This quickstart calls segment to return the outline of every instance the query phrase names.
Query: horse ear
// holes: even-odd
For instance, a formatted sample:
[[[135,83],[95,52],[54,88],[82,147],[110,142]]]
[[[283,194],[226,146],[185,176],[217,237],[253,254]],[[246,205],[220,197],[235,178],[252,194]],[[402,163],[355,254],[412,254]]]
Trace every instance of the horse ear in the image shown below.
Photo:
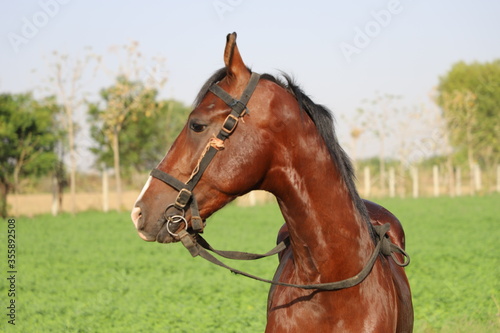
[[[236,77],[247,76],[250,74],[246,66],[243,61],[237,46],[236,41],[237,34],[234,32],[227,35],[227,40],[225,49],[224,54],[224,61],[226,68],[228,77]]]

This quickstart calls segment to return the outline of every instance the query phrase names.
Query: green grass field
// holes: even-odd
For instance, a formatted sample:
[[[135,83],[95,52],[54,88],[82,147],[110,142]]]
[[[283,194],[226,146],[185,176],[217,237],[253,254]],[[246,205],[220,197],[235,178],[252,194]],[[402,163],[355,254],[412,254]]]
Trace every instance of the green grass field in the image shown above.
[[[16,277],[16,327],[7,324],[8,288],[6,282],[7,220],[2,226],[0,243],[3,249],[0,300],[3,311],[0,331],[33,332],[262,332],[265,326],[268,285],[234,275],[199,258],[192,258],[180,244],[166,245],[144,242],[137,236],[128,214],[86,212],[73,217],[68,215],[56,217],[46,215],[33,218],[16,217],[17,272]],[[412,288],[415,311],[415,332],[500,332],[500,242],[500,195],[482,197],[399,199],[379,201],[401,219],[407,233],[407,249],[413,258],[407,270]],[[217,248],[262,252],[274,246],[276,233],[283,221],[276,205],[251,208],[227,207],[210,219],[205,236]],[[235,263],[236,266],[265,277],[272,277],[278,259],[272,258],[250,263]]]

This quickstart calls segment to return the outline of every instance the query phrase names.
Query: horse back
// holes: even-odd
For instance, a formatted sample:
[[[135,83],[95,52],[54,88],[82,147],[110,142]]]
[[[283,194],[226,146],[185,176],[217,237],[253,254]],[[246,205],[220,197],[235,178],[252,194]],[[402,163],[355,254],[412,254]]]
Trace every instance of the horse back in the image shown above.
[[[390,228],[387,234],[390,238],[391,242],[405,250],[405,236],[403,228],[400,222],[397,217],[385,208],[369,200],[363,199],[365,205],[369,214],[370,220],[373,225],[382,225],[388,223],[390,224]]]

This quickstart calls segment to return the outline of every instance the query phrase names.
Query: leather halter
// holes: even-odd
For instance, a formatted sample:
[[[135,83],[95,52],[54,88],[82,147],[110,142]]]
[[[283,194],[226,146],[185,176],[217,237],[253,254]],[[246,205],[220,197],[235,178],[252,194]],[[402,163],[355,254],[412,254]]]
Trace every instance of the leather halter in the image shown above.
[[[284,283],[274,280],[264,279],[233,268],[223,263],[207,251],[211,251],[225,258],[240,260],[254,260],[274,255],[286,249],[290,242],[288,237],[274,248],[265,254],[257,254],[234,251],[220,251],[213,248],[199,233],[203,231],[204,223],[200,216],[197,202],[192,192],[208,166],[218,151],[223,149],[223,143],[235,130],[240,118],[249,112],[247,105],[260,79],[260,75],[253,72],[248,84],[239,100],[232,97],[225,91],[217,85],[212,85],[208,90],[224,101],[232,110],[225,120],[220,131],[217,136],[209,141],[188,181],[184,183],[172,176],[158,169],[153,169],[149,175],[164,182],[179,192],[174,203],[167,206],[164,215],[167,230],[172,236],[177,237],[189,251],[193,257],[199,256],[234,273],[239,274],[260,281],[277,285],[307,289],[330,290],[338,290],[348,288],[359,284],[368,276],[380,254],[391,256],[397,265],[404,267],[410,263],[410,257],[404,250],[392,243],[386,234],[390,227],[388,223],[381,226],[374,226],[378,239],[374,251],[361,271],[353,277],[340,281],[316,284],[304,285]],[[191,229],[188,231],[188,223],[184,217],[185,211],[189,204],[191,211]],[[177,230],[180,223],[185,223],[185,228],[180,231],[172,231],[169,225],[174,225]],[[403,255],[407,260],[400,261],[396,258],[395,253]],[[173,213],[176,209],[181,215]]]
[[[181,241],[185,242],[187,234],[188,224],[184,217],[185,211],[188,206],[191,208],[191,228],[195,233],[202,232],[204,227],[204,223],[200,216],[196,198],[194,197],[193,190],[214,157],[218,151],[223,149],[223,142],[233,133],[236,128],[240,118],[249,112],[247,105],[260,79],[260,75],[256,73],[252,73],[249,81],[240,98],[241,99],[235,99],[217,85],[212,85],[208,90],[221,99],[232,109],[230,113],[226,118],[217,136],[209,141],[206,148],[200,157],[198,164],[193,171],[189,180],[185,183],[166,173],[158,169],[153,169],[149,175],[164,182],[179,192],[175,202],[167,206],[164,215],[168,232],[175,237],[179,237]],[[173,225],[176,231],[180,223],[184,223],[186,228],[177,234],[169,228]],[[193,254],[192,250],[189,251]]]

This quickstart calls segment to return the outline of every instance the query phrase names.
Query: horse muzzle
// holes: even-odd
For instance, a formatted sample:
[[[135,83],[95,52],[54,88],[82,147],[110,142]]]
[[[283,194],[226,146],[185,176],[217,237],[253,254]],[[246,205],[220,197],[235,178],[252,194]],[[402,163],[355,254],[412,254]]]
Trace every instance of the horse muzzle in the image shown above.
[[[173,205],[169,205],[165,211],[155,222],[149,221],[144,216],[140,207],[136,206],[132,209],[131,218],[141,239],[151,242],[156,241],[160,243],[171,243],[180,241],[179,234],[182,230],[188,230],[190,217],[186,218],[184,210],[176,209]],[[152,226],[148,228],[148,223],[152,223]]]

